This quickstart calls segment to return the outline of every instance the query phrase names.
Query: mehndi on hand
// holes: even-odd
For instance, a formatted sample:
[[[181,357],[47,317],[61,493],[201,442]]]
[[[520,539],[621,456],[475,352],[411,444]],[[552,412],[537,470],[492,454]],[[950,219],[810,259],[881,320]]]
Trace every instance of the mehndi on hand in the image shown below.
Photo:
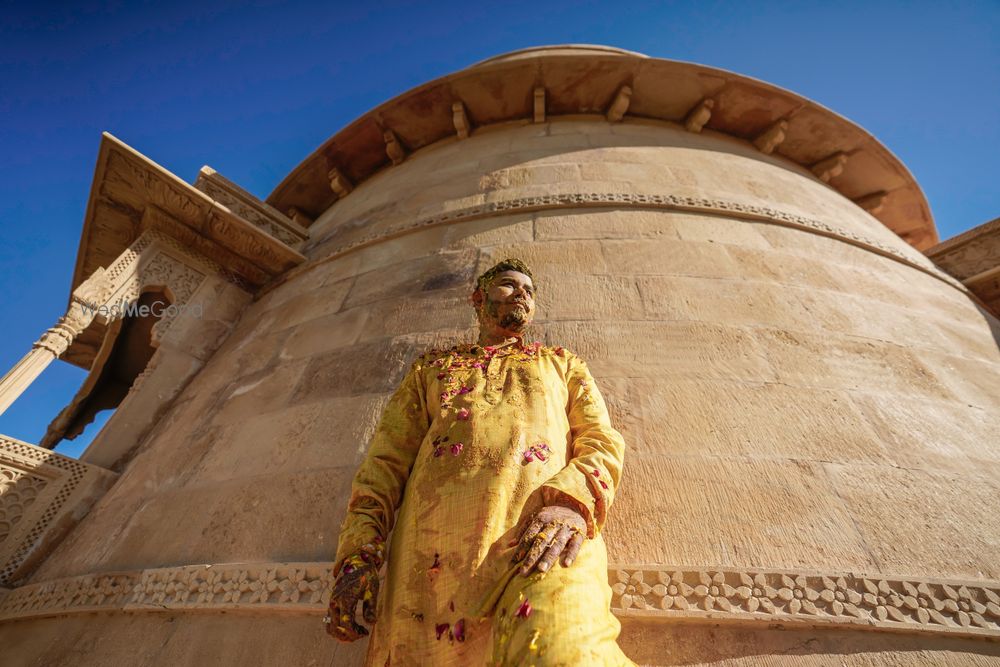
[[[365,623],[373,625],[376,619],[375,614],[379,588],[379,578],[378,573],[383,560],[383,546],[380,541],[362,546],[356,554],[344,560],[334,582],[327,614],[323,619],[328,634],[341,641],[351,642],[369,634],[369,629],[357,622],[356,617],[358,602],[362,604],[362,617]]]
[[[550,505],[543,508],[534,516],[521,536],[519,545],[513,557],[514,562],[523,560],[520,573],[527,576],[535,567],[541,572],[549,571],[561,554],[563,566],[568,567],[575,560],[584,541],[587,527],[585,519],[575,510],[564,506]]]

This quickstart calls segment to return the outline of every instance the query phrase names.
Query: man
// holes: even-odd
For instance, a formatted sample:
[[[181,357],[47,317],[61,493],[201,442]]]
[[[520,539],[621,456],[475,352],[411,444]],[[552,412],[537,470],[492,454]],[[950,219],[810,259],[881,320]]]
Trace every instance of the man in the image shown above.
[[[566,349],[523,341],[535,311],[535,288],[529,268],[517,259],[506,259],[479,276],[472,299],[480,325],[478,342],[428,352],[415,360],[384,411],[366,457],[354,479],[348,513],[341,530],[334,569],[336,577],[326,621],[328,634],[349,642],[369,633],[355,618],[359,602],[363,620],[374,627],[366,665],[501,665],[634,665],[615,643],[621,626],[610,610],[606,548],[600,533],[621,478],[624,441],[610,423],[606,406],[584,361]],[[395,524],[381,600],[378,575],[397,506],[400,514]]]

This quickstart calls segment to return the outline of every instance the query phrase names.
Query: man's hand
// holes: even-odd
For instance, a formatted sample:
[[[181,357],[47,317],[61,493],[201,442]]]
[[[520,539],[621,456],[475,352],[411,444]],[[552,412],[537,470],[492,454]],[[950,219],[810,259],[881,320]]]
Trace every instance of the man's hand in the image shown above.
[[[520,543],[514,557],[515,562],[524,559],[520,572],[527,576],[535,567],[542,572],[549,571],[561,554],[563,566],[570,566],[575,559],[584,541],[587,527],[585,519],[575,510],[565,506],[549,505],[542,508],[532,519],[520,538]]]
[[[375,610],[379,589],[378,566],[372,562],[351,562],[357,559],[350,559],[346,563],[335,581],[327,615],[324,620],[328,634],[341,641],[351,642],[369,634],[369,630],[364,626],[357,623],[355,618],[357,603],[362,601],[362,612],[363,620],[370,625],[375,623]]]

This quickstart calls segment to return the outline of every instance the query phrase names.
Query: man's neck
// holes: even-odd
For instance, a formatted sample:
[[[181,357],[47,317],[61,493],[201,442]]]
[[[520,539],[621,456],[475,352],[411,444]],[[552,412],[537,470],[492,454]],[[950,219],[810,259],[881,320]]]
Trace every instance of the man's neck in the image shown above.
[[[494,346],[502,344],[512,338],[518,338],[516,344],[524,345],[523,337],[524,333],[513,333],[504,331],[482,332],[481,330],[477,343],[481,346]]]

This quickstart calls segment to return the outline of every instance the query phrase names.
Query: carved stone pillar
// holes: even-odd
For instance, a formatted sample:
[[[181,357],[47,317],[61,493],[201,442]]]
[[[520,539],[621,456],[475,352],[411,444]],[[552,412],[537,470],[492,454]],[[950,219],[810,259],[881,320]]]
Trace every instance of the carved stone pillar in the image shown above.
[[[0,381],[0,415],[4,412],[31,384],[51,362],[65,352],[76,337],[81,334],[94,319],[100,307],[112,290],[112,286],[103,269],[99,269],[73,293],[70,305],[65,315],[61,317],[54,327],[47,330],[33,345],[32,350],[21,359]]]
[[[213,263],[189,252],[173,239],[155,230],[146,230],[107,269],[101,268],[96,271],[74,291],[67,313],[35,343],[32,350],[0,380],[0,415],[4,412],[31,384],[52,361],[62,355],[79,335],[97,318],[106,323],[124,316],[145,288],[158,287],[166,288],[172,300],[171,306],[182,306],[209,274],[221,271]],[[163,317],[153,330],[153,344],[157,345],[174,318],[175,309]]]

